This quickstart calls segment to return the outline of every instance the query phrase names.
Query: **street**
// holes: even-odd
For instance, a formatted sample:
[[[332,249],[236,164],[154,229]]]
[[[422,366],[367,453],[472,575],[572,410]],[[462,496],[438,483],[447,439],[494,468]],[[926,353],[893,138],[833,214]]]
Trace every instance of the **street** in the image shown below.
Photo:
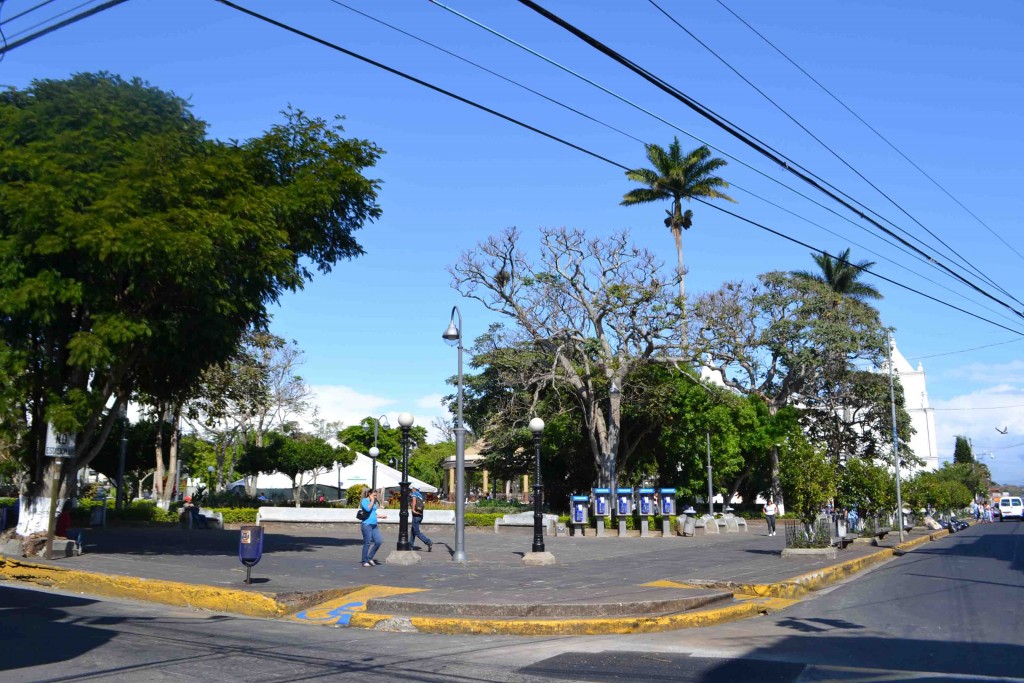
[[[983,680],[987,677],[1024,678],[1024,608],[1020,607],[1024,578],[1024,526],[1018,522],[977,526],[924,546],[771,616],[702,629],[625,636],[529,638],[384,633],[241,618],[140,603],[94,600],[87,597],[0,585],[0,681],[155,680],[293,681],[311,678],[435,681],[645,680],[676,681],[959,680]]]

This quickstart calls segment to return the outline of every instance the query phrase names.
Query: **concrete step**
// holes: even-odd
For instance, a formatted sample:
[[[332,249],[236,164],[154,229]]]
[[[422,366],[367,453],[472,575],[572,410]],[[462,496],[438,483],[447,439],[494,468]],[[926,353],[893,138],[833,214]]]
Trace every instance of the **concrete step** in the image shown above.
[[[452,590],[438,589],[368,600],[366,608],[368,612],[406,616],[458,617],[467,618],[523,618],[542,619],[663,616],[733,602],[733,593],[728,590],[623,586],[618,588],[559,590],[540,589],[490,590]]]

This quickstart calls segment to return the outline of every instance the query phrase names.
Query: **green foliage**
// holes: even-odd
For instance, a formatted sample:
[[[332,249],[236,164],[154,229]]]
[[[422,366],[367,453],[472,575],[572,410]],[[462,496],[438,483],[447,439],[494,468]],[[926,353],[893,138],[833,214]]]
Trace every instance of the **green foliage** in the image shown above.
[[[788,547],[797,548],[828,548],[831,544],[831,530],[828,522],[824,521],[805,521],[805,525],[803,529],[798,529],[795,535],[791,538],[787,536],[787,541]]]
[[[973,453],[972,445],[967,437],[961,435],[957,435],[955,440],[954,459],[954,463],[959,464],[971,463],[975,462],[975,457]]]
[[[367,485],[358,484],[346,490],[346,504],[351,507],[355,507],[359,505],[361,501],[365,496],[369,489]]]
[[[465,522],[466,526],[490,528],[493,528],[495,520],[499,519],[504,515],[501,513],[471,513],[467,512],[465,515]]]
[[[837,507],[849,509],[857,506],[860,517],[896,510],[895,489],[895,475],[888,467],[871,463],[870,461],[855,458],[848,461],[846,468],[841,472],[836,497]]]
[[[985,495],[989,481],[986,466],[971,461],[959,464],[945,463],[943,467],[934,471],[920,472],[904,484],[902,491],[904,501],[915,509],[925,508],[930,506],[944,512],[961,509],[969,505],[976,495]]]
[[[76,434],[79,453],[88,454],[103,437],[111,397],[141,392],[158,402],[185,399],[205,368],[228,360],[247,330],[267,324],[268,309],[283,293],[301,288],[315,270],[328,273],[337,262],[363,253],[352,233],[381,214],[375,202],[378,183],[361,175],[382,153],[370,142],[341,138],[341,128],[294,110],[285,111],[285,121],[259,137],[242,143],[207,140],[205,123],[193,116],[187,101],[137,80],[128,81],[108,74],[80,74],[64,81],[39,79],[27,89],[0,92],[0,407],[0,443],[15,443],[38,489],[46,460],[37,460],[47,421]]]
[[[827,254],[811,253],[812,257],[820,269],[820,273],[805,271],[796,271],[792,273],[794,277],[810,282],[822,284],[837,293],[861,302],[867,299],[877,300],[883,298],[882,294],[873,286],[860,280],[867,270],[874,266],[875,262],[865,260],[854,264],[849,260],[851,248],[847,248],[837,258]]]
[[[343,448],[335,448],[319,437],[298,433],[288,434],[280,432],[271,432],[266,436],[263,446],[250,445],[246,450],[236,469],[243,474],[250,474],[281,472],[291,477],[294,486],[298,478],[304,473],[316,470],[327,470],[337,462],[347,465],[354,461],[355,453]]]
[[[824,453],[813,448],[806,440],[790,438],[784,447],[780,448],[780,477],[785,497],[787,511],[796,514],[806,524],[811,524],[830,499],[834,496],[837,477],[835,470],[828,462]]]

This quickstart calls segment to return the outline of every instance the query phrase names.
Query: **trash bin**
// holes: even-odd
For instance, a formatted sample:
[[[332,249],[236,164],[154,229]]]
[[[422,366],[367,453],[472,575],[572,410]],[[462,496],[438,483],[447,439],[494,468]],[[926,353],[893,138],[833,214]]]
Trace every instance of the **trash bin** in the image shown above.
[[[261,526],[250,525],[241,527],[240,532],[239,558],[241,562],[246,568],[246,584],[251,584],[251,568],[257,564],[260,560],[262,555],[262,547],[263,535]]]

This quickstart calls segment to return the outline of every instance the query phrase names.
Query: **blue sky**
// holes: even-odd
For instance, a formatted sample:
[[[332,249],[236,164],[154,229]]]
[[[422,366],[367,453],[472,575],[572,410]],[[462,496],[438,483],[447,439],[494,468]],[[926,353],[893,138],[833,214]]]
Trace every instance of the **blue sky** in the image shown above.
[[[190,99],[214,137],[245,139],[281,120],[279,113],[288,103],[327,118],[343,114],[348,135],[376,141],[387,153],[372,174],[382,180],[383,217],[357,234],[367,253],[283,300],[275,312],[273,331],[296,342],[306,355],[302,373],[317,392],[322,416],[351,423],[363,415],[412,411],[420,425],[443,413],[438,400],[456,368],[456,352],[440,340],[453,305],[460,305],[468,342],[495,318],[451,289],[447,266],[490,234],[515,224],[533,241],[540,226],[579,226],[597,237],[627,227],[635,240],[672,265],[675,251],[659,206],[624,208],[617,204],[630,185],[621,170],[210,0],[132,0],[10,52],[0,64],[0,83],[22,87],[35,78],[63,78],[75,72],[104,70],[143,79]],[[646,1],[551,0],[543,4],[924,241],[923,249],[948,264],[954,259],[924,226],[1010,295],[1023,298],[1020,218],[1024,213],[1024,136],[1021,129],[1024,6],[1010,0],[987,2],[984,12],[956,3],[722,0],[658,1],[669,13],[899,205],[895,206]],[[851,246],[854,259],[876,261],[878,273],[1006,326],[1009,331],[869,277],[886,296],[877,306],[911,364],[924,363],[942,458],[951,457],[954,434],[967,434],[1001,483],[1024,482],[1024,371],[1021,318],[878,239],[878,233],[725,133],[517,2],[452,1],[446,4],[543,54],[844,215],[840,219],[734,161],[721,173],[738,187],[736,212],[833,254]],[[251,1],[245,6],[507,114],[630,167],[646,165],[642,146],[630,137],[578,116],[328,0]],[[344,4],[405,30],[576,108],[638,139],[667,145],[676,134],[687,149],[695,140],[425,0],[349,0]],[[684,237],[688,293],[699,293],[773,269],[809,269],[809,250],[698,204],[693,227]],[[985,223],[980,223],[727,11],[727,5],[854,110]],[[10,41],[21,30],[79,3],[59,0],[2,26]],[[33,7],[37,0],[7,0],[0,21]],[[746,193],[750,190],[804,218],[797,218]],[[1024,309],[989,283],[983,288]]]

